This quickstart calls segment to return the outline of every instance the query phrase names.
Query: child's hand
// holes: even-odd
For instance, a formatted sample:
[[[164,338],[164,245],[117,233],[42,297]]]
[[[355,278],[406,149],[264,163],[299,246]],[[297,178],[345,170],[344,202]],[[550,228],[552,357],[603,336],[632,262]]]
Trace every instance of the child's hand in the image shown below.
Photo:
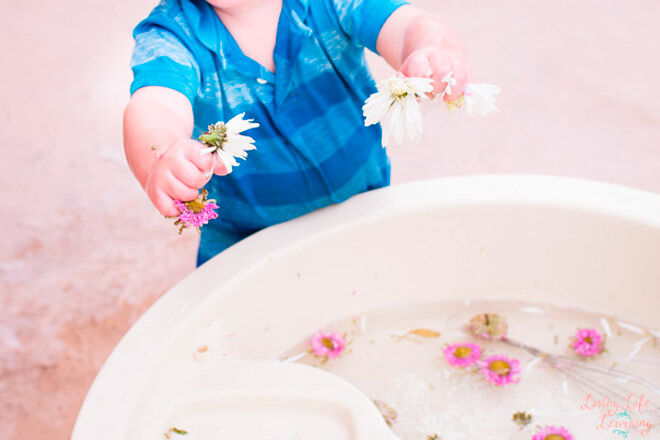
[[[220,161],[214,159],[214,155],[210,154],[202,155],[201,151],[205,145],[191,139],[185,139],[176,142],[168,147],[164,148],[157,148],[154,152],[156,159],[152,165],[145,186],[148,197],[161,214],[168,217],[174,217],[180,213],[172,200],[188,201],[195,199],[199,192],[210,179],[213,173],[220,175],[228,174],[226,169]]]
[[[445,90],[448,84],[442,80],[448,73],[452,73],[456,84],[450,87],[450,93],[445,94],[444,99],[446,102],[453,101],[461,97],[464,92],[470,76],[470,67],[464,50],[460,42],[454,42],[446,47],[425,48],[413,52],[405,59],[400,69],[401,73],[408,77],[424,77],[433,79],[434,94],[442,94]]]

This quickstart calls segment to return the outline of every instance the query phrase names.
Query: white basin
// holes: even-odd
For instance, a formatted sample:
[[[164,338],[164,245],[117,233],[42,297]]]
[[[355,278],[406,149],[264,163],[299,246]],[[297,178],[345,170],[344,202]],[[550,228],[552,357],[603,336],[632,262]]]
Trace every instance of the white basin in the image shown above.
[[[223,384],[214,383],[213,372],[232,367],[233,359],[274,361],[288,348],[323,325],[368,310],[426,301],[501,299],[566,304],[658,328],[660,324],[660,196],[614,185],[566,178],[527,176],[477,176],[434,180],[394,186],[354,197],[349,201],[257,233],[208,262],[163,296],[129,331],[99,372],[78,416],[72,440],[164,438],[161,431],[172,414],[185,411],[242,422],[246,432],[233,438],[255,438],[252,420],[269,420],[270,426],[292,426],[297,419],[307,418],[333,434],[329,438],[355,438],[348,419],[340,407],[318,410],[301,396],[300,406],[283,409],[271,401],[259,406],[224,401]],[[188,401],[187,387],[209,387],[218,398],[213,403]],[[207,354],[196,353],[201,346],[209,347]],[[299,438],[308,438],[303,427]],[[189,376],[197,368],[200,376]]]

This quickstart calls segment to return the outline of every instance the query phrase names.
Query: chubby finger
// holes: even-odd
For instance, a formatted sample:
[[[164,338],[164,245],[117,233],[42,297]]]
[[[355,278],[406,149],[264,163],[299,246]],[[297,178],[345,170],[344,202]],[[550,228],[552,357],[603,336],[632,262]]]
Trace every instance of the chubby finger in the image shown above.
[[[207,173],[211,171],[213,166],[213,159],[212,154],[202,154],[201,152],[204,147],[204,145],[194,140],[190,140],[190,145],[186,148],[185,153],[185,157],[192,163],[201,171],[204,173]]]
[[[198,196],[199,192],[197,189],[189,187],[179,180],[172,174],[170,174],[163,183],[163,188],[166,194],[173,199],[184,201],[189,201],[194,199]]]
[[[424,53],[413,53],[409,58],[404,64],[401,69],[401,73],[408,77],[422,77],[427,78],[432,76],[433,72],[432,67],[429,61],[428,56]]]
[[[161,214],[167,217],[174,217],[178,215],[179,211],[174,202],[170,197],[161,190],[148,187],[147,190],[147,194],[152,203]]]
[[[231,170],[227,168],[223,161],[219,159],[214,155],[213,158],[213,173],[217,175],[222,176],[227,175],[231,173]]]
[[[466,73],[463,65],[453,61],[452,54],[448,51],[441,51],[433,55],[430,60],[433,69],[434,89],[435,93],[441,94],[447,91],[448,83],[442,80],[448,73],[452,73],[452,77],[456,83],[451,88],[450,93],[446,93],[444,97],[445,102],[452,101],[461,97],[464,93],[466,82]]]
[[[213,174],[210,172],[206,173],[202,171],[194,164],[191,161],[183,159],[178,161],[172,165],[171,170],[172,174],[180,181],[188,187],[198,189],[203,188],[210,179]]]

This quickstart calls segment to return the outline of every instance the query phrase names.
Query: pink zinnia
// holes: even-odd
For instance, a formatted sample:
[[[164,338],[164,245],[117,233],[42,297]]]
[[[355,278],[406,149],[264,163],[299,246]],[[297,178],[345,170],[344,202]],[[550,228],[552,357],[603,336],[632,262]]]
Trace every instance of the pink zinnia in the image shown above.
[[[344,351],[346,344],[344,336],[338,333],[330,332],[317,332],[312,337],[310,341],[313,353],[318,356],[332,359],[337,357]]]
[[[572,347],[575,352],[580,355],[586,357],[594,356],[600,354],[604,349],[603,343],[605,338],[597,331],[593,329],[579,329],[574,337]]]
[[[479,361],[478,364],[481,368],[481,372],[487,380],[496,385],[501,386],[507,385],[513,383],[518,383],[520,379],[521,368],[517,359],[509,358],[503,355],[494,355],[489,357],[484,361]]]
[[[467,367],[473,365],[480,359],[482,351],[479,345],[471,343],[455,343],[447,346],[443,352],[445,358],[450,365],[460,367]]]
[[[195,227],[199,228],[207,223],[211,220],[218,218],[218,214],[214,211],[218,206],[213,199],[207,200],[208,191],[202,190],[199,196],[195,199],[190,201],[184,202],[178,200],[174,200],[175,205],[180,212],[180,214],[174,224],[179,226],[179,235],[186,228],[191,227]]]
[[[562,427],[548,426],[538,433],[533,436],[532,440],[574,440],[573,436],[566,428]]]

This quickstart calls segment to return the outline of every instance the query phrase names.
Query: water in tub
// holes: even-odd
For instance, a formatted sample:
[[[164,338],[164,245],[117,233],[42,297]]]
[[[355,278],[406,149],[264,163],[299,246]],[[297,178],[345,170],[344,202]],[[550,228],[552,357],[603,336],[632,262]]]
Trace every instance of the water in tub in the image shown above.
[[[530,439],[541,440],[660,438],[658,405],[660,401],[660,345],[657,331],[627,321],[574,309],[510,302],[443,303],[412,305],[403,309],[374,311],[325,326],[322,330],[345,339],[347,344],[336,357],[328,358],[322,348],[333,349],[333,340],[317,341],[318,354],[312,353],[309,339],[291,348],[282,357],[324,369],[350,381],[376,402],[394,432],[404,440]]]

